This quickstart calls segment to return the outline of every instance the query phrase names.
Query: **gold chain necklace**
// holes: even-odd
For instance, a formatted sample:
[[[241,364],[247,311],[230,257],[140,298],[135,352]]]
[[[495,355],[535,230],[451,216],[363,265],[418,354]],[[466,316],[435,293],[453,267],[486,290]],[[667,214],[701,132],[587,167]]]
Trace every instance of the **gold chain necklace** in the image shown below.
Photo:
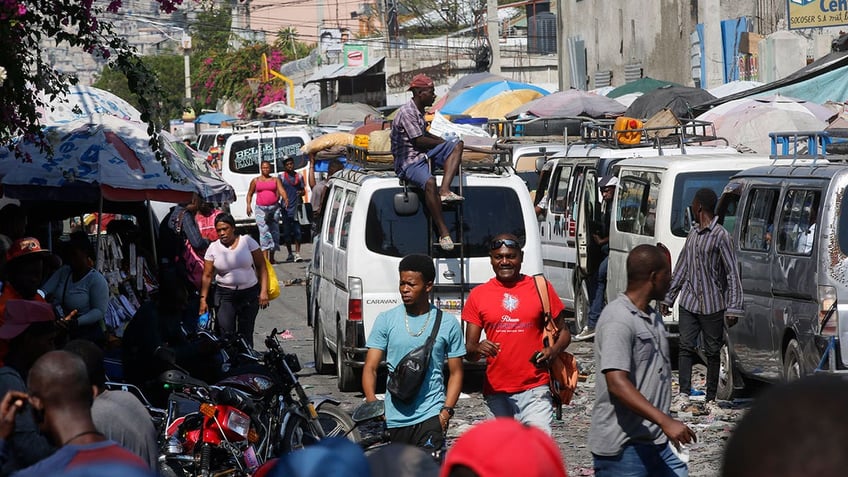
[[[410,329],[409,321],[409,317],[408,312],[405,316],[406,329],[409,335],[413,337],[417,337],[421,335],[425,330],[428,324],[430,319],[431,314],[428,310],[427,318],[424,324],[421,328],[417,333],[413,333]]]

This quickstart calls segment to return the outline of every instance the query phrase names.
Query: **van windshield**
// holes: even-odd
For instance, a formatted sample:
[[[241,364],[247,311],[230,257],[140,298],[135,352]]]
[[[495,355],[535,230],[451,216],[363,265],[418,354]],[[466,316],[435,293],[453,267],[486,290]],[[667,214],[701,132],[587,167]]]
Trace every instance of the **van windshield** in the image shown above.
[[[713,190],[719,197],[730,178],[739,171],[716,171],[714,172],[699,172],[679,174],[675,180],[671,216],[671,230],[674,235],[681,237],[687,236],[691,226],[690,221],[687,217],[687,209],[691,204],[695,194],[700,188],[708,188]]]
[[[280,136],[271,138],[270,136],[261,140],[261,150],[258,139],[245,139],[232,142],[227,159],[230,171],[240,174],[250,174],[254,175],[259,173],[259,165],[261,161],[265,160],[273,162],[276,158],[276,171],[280,173],[283,169],[283,160],[285,156],[292,156],[295,160],[295,169],[302,168],[306,163],[306,157],[299,149],[305,144],[299,136]]]
[[[488,257],[488,244],[493,237],[502,233],[512,233],[523,240],[525,236],[524,217],[519,198],[514,190],[504,187],[464,187],[463,192],[464,244],[466,257]],[[416,189],[421,205],[415,215],[403,217],[397,215],[394,210],[394,195],[403,191],[401,187],[377,190],[373,195],[368,210],[366,229],[366,246],[372,252],[399,258],[412,253],[428,254],[428,235],[431,242],[437,242],[436,233],[428,233],[428,219],[424,212],[424,198],[422,193]],[[460,223],[456,207],[448,206],[443,209],[444,219],[455,242],[460,242],[457,233]],[[450,252],[443,251],[438,246],[433,246],[433,255],[437,257],[460,257],[460,246]]]

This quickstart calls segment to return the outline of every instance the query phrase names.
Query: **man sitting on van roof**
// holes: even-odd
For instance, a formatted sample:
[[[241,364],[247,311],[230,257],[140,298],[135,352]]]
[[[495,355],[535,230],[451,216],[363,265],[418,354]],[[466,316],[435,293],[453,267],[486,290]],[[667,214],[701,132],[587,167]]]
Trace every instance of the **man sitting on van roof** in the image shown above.
[[[391,129],[391,148],[396,172],[399,177],[424,189],[426,206],[436,223],[439,233],[439,244],[442,249],[448,251],[453,249],[454,245],[443,217],[440,203],[458,202],[464,199],[450,190],[451,183],[459,168],[464,143],[457,138],[445,140],[428,132],[424,116],[424,109],[433,104],[435,99],[434,82],[423,73],[414,77],[408,89],[413,93],[412,99],[398,109]],[[437,192],[436,181],[430,169],[430,159],[437,166],[444,168],[443,180]]]

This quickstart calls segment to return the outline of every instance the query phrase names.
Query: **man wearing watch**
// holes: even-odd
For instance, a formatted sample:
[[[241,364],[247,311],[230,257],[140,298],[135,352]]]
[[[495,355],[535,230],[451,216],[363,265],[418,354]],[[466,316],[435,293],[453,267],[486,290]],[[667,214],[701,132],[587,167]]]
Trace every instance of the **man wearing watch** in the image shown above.
[[[445,435],[462,387],[463,371],[462,357],[466,354],[463,336],[457,317],[443,312],[435,340],[427,373],[416,397],[409,402],[403,402],[395,398],[388,391],[385,395],[385,415],[387,428],[391,442],[403,443],[419,447],[439,457],[445,445]],[[390,371],[410,351],[424,344],[434,327],[438,310],[428,300],[435,276],[435,267],[430,256],[414,254],[402,258],[399,267],[399,289],[403,304],[382,313],[377,317],[366,344],[368,349],[363,370],[362,387],[367,402],[376,401],[377,373],[381,361],[385,360]],[[446,380],[443,374],[443,365],[447,361],[449,372]]]

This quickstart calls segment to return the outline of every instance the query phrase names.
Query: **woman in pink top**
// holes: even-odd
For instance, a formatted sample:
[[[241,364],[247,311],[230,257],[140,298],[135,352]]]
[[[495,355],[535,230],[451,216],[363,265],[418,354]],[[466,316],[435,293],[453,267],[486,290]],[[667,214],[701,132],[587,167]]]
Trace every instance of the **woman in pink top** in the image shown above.
[[[285,204],[288,199],[280,179],[275,176],[271,176],[272,166],[269,161],[262,161],[260,167],[261,175],[251,180],[246,198],[246,213],[248,217],[254,213],[251,206],[254,193],[256,193],[256,221],[260,241],[259,245],[264,255],[272,264],[276,262],[274,255],[279,246],[280,241],[279,234],[279,225],[276,218],[281,197]]]

